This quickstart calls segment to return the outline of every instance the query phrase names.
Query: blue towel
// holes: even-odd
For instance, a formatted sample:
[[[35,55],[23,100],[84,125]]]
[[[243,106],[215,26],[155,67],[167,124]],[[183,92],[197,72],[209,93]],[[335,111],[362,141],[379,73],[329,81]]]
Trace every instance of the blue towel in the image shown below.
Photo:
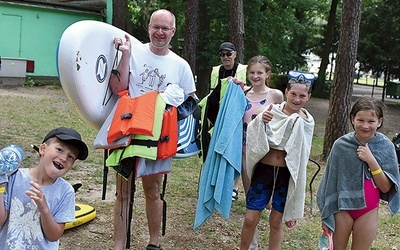
[[[201,172],[199,186],[199,194],[195,220],[194,225],[194,230],[213,215],[214,208],[225,218],[228,219],[232,202],[232,196],[233,182],[235,178],[239,177],[241,170],[242,156],[241,152],[242,148],[242,139],[243,127],[242,120],[247,102],[241,87],[232,82],[230,82],[219,110],[210,143],[206,159]]]
[[[364,191],[364,178],[372,179],[372,177],[367,164],[357,157],[357,148],[362,145],[355,138],[354,131],[341,137],[334,143],[327,161],[325,171],[317,192],[317,203],[321,213],[322,222],[333,231],[335,230],[334,214],[340,210],[352,210],[365,208]],[[400,206],[400,196],[399,192],[400,178],[396,154],[393,143],[387,137],[381,133],[377,132],[375,136],[368,142],[368,146],[382,169],[389,179],[393,182],[393,186],[389,192],[384,194],[381,192],[380,198],[389,202],[388,207],[391,214],[395,214],[399,212]]]

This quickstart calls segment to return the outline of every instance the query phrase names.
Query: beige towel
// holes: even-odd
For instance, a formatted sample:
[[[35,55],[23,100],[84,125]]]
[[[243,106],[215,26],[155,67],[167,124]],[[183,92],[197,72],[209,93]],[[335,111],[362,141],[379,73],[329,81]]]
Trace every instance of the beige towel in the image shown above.
[[[276,149],[286,151],[287,154],[285,160],[291,176],[289,183],[288,193],[283,216],[283,221],[289,221],[302,218],[304,214],[304,207],[306,180],[306,169],[311,148],[314,125],[314,120],[310,113],[304,109],[301,110],[308,115],[306,118],[302,118],[297,114],[293,114],[289,116],[283,113],[283,108],[286,102],[279,104],[273,105],[272,111],[274,115],[273,119],[267,124],[262,121],[262,112],[252,121],[248,125],[247,134],[246,161],[248,174],[251,178],[254,170],[254,166],[269,152],[270,147]]]

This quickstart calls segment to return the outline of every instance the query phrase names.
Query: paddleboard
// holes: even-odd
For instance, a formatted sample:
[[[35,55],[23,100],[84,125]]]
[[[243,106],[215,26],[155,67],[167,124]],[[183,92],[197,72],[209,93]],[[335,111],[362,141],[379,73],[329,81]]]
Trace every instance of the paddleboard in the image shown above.
[[[122,53],[116,50],[112,40],[116,37],[124,37],[126,33],[130,38],[132,44],[136,43],[140,43],[140,41],[118,28],[109,24],[98,21],[88,20],[83,20],[72,24],[64,31],[60,39],[57,50],[57,67],[60,82],[65,93],[70,102],[74,107],[81,118],[90,126],[97,130],[99,130],[110,113],[114,106],[117,100],[117,95],[113,94],[108,84],[112,69],[116,68]],[[190,116],[179,122],[179,152],[176,158],[188,157],[200,152],[199,148],[196,143],[191,143],[197,135],[196,126],[192,125],[200,122],[192,116]],[[118,52],[118,58],[115,56]]]
[[[97,21],[89,20],[84,20],[71,24],[63,33],[58,44],[57,59],[57,66],[60,83],[66,95],[82,119],[92,127],[98,130],[101,126],[114,106],[118,96],[112,93],[108,85],[112,69],[118,65],[118,60],[114,61],[118,52],[118,58],[121,58],[120,52],[116,50],[112,40],[116,37],[124,38],[126,32],[109,24]],[[128,34],[132,44],[136,43],[140,43],[139,40]]]
[[[85,204],[81,204],[77,203],[75,206],[75,220],[74,222],[70,222],[65,224],[65,229],[68,229],[76,227],[86,223],[92,220],[96,217],[96,212],[95,208],[89,205]]]

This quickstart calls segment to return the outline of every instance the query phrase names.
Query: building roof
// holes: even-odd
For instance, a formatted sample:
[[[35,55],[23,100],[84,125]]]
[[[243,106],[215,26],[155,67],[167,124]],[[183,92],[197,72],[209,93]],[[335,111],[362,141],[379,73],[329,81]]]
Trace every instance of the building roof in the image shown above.
[[[39,7],[59,9],[71,10],[75,11],[94,12],[100,13],[104,11],[107,5],[106,0],[16,0],[10,1],[4,0],[0,0],[2,2],[12,4],[19,4],[32,6]]]

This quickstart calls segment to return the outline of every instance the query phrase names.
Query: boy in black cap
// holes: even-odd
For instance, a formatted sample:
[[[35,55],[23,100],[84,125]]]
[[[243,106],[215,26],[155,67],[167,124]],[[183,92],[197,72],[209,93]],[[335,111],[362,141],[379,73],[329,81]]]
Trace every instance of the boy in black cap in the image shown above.
[[[88,157],[88,147],[82,140],[81,135],[73,129],[63,127],[59,127],[49,132],[45,137],[42,143],[37,149],[40,155],[39,163],[35,166],[31,168],[21,168],[9,177],[5,183],[0,183],[0,249],[59,249],[59,240],[64,231],[65,223],[75,221],[75,196],[73,187],[61,177],[70,170],[77,159],[84,160]]]

